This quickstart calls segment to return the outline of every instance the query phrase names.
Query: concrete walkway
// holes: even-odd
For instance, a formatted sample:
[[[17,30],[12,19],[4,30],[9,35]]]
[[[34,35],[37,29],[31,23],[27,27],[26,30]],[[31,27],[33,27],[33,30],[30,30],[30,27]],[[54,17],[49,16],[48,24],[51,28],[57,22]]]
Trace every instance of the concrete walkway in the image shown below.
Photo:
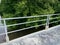
[[[22,38],[15,39],[7,43],[3,44],[0,45],[60,45],[60,25],[57,26],[53,27],[46,30],[40,31],[30,34],[26,36],[20,37]]]

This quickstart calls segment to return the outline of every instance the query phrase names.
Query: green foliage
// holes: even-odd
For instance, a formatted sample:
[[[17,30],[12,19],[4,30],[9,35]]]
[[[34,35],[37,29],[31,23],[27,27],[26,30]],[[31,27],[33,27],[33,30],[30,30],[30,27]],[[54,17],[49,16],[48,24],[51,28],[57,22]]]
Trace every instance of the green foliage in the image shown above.
[[[60,13],[60,1],[58,0],[2,0],[1,4],[0,5],[0,15],[1,13],[2,17],[6,18],[11,17],[17,17],[30,16],[35,15],[33,16],[43,14],[49,14]],[[40,20],[40,18],[32,18],[34,19],[31,18],[27,19],[23,20],[25,19],[21,19],[16,22],[15,22],[16,20],[14,22],[14,23],[20,22],[27,22],[36,20]],[[27,27],[27,26],[38,25],[40,23],[35,22],[37,23],[29,24],[24,25]],[[20,26],[23,27],[25,26]],[[44,23],[43,21],[42,23]],[[10,24],[10,23],[9,22],[9,24]],[[14,26],[14,28],[15,28],[15,27]],[[12,22],[12,23],[13,23],[13,22]]]

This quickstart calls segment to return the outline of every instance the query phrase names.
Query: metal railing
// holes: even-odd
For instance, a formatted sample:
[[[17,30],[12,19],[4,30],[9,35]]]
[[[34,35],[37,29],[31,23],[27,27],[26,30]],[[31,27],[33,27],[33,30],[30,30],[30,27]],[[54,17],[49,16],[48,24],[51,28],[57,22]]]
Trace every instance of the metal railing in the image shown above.
[[[59,22],[60,20],[51,22],[49,21],[51,20],[60,18],[60,17],[51,18],[51,17],[57,15],[55,16],[59,16],[60,14],[49,14],[47,15],[43,15],[33,16],[29,16],[21,17],[9,18],[4,18],[0,19],[1,20],[3,20],[4,24],[4,26],[3,26],[5,29],[5,33],[0,34],[1,35],[6,35],[6,42],[9,42],[9,39],[8,34],[20,31],[32,28],[37,27],[44,25],[46,25],[45,28],[46,29],[50,28],[49,27],[49,24]],[[12,26],[16,26],[19,25],[32,23],[36,22],[40,22],[41,21],[46,21],[46,23],[34,26],[29,27],[16,30],[8,32],[7,30],[9,30],[7,28]],[[30,18],[39,18],[40,17],[48,17],[45,19],[39,20],[26,22],[15,24],[8,25],[6,24],[6,20],[11,20],[20,19],[27,18],[25,19]]]

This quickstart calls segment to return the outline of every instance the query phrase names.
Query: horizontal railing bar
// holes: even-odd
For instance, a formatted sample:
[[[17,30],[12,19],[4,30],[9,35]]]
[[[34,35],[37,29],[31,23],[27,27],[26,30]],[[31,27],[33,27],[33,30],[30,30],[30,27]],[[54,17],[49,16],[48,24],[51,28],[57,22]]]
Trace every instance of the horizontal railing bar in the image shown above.
[[[8,34],[20,31],[27,29],[28,29],[40,26],[44,25],[46,24],[40,24],[42,25],[33,26],[26,28],[13,31],[9,32],[8,33]],[[54,21],[49,23],[49,24],[59,22],[60,20],[58,21]],[[7,33],[1,33],[0,35],[5,35]]]
[[[33,21],[21,23],[9,25],[7,25],[7,27],[14,26],[25,24],[30,23],[42,21],[46,21],[46,19],[41,20]],[[52,20],[58,18],[60,18],[60,17],[56,17],[57,18],[51,18],[49,19]]]
[[[42,21],[46,21],[46,19],[42,19],[44,20],[40,20],[32,21],[21,23],[9,25],[7,25],[7,27],[14,26],[25,24],[37,22]]]
[[[51,16],[56,15],[60,15],[60,14],[50,14],[46,15],[42,15],[30,16],[21,17],[9,18],[4,18],[0,20],[6,20],[17,19],[28,18],[40,17],[45,16]]]
[[[29,18],[33,18],[37,17],[48,16],[46,15],[41,15],[37,16],[30,16],[20,17],[8,18],[4,18],[0,20],[5,20],[3,19],[7,20],[11,20],[14,19],[12,20],[17,19]]]
[[[9,32],[7,33],[12,33],[24,30],[36,27],[38,27],[46,24],[40,24],[42,25],[33,26],[21,29]]]
[[[55,19],[60,18],[60,17],[56,17],[54,18],[50,18],[50,20],[51,20]]]
[[[42,25],[33,26],[21,29],[13,31],[7,32],[9,34],[17,32],[28,29],[41,26],[46,24],[40,24]],[[0,35],[5,35],[7,33],[1,33]]]
[[[39,20],[27,22],[15,24],[7,25],[7,27],[19,25],[30,23],[41,21],[45,21],[47,19],[42,19],[44,20]],[[60,18],[60,17],[55,17],[57,18],[50,18],[50,20],[51,20],[55,19]],[[1,27],[2,27],[2,26],[1,25]],[[3,25],[3,27],[4,27],[4,26]]]
[[[15,24],[9,25],[7,25],[7,27],[19,25],[30,23],[41,21],[45,21],[47,19],[42,19],[44,20],[39,20],[27,22]],[[50,20],[51,20],[55,19],[60,18],[60,17],[55,17],[57,18],[50,18]],[[3,27],[5,26],[0,26]]]
[[[58,21],[49,22],[51,23],[49,24],[59,22],[60,20]]]

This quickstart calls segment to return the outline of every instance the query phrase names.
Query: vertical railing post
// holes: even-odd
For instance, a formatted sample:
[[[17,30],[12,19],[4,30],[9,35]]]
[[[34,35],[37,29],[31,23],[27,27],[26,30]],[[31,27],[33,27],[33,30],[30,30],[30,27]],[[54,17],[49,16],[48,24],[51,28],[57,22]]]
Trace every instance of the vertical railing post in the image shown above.
[[[4,23],[4,25],[6,36],[6,42],[9,42],[9,36],[8,38],[7,28],[5,19],[3,19]]]
[[[0,18],[0,25],[2,23],[1,20],[1,15]]]
[[[48,29],[49,27],[49,20],[50,16],[48,14],[47,16],[46,25],[45,29]]]

